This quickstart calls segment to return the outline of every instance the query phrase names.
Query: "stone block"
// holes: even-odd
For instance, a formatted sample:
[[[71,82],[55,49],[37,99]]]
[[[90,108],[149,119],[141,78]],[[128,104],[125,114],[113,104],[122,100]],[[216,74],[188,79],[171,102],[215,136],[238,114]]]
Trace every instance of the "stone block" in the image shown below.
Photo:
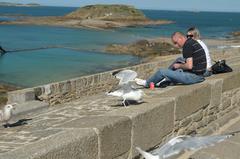
[[[230,94],[225,92],[224,94],[223,92],[222,99],[222,105],[220,107],[221,111],[225,110],[226,109],[231,106],[231,95]]]
[[[35,93],[33,88],[27,88],[29,89],[25,89],[14,91],[8,92],[8,103],[15,103],[13,102],[19,103],[23,103],[28,101],[32,101],[36,99]]]
[[[226,92],[226,91],[234,89],[240,87],[240,82],[239,78],[240,76],[240,72],[234,72],[230,73],[226,73],[224,77],[223,75],[223,85],[222,92]]]
[[[238,112],[237,112],[234,110],[232,110],[232,111],[226,114],[221,115],[217,121],[218,125],[221,127],[226,124],[231,120],[239,116]]]
[[[193,115],[192,114],[192,119],[194,122],[198,122],[198,121],[202,120],[203,116],[203,110],[201,110],[199,111]]]
[[[232,101],[232,106],[236,107],[240,107],[240,89],[238,89],[240,88],[236,89],[235,93],[233,94]]]
[[[142,148],[143,149],[148,149],[157,145],[162,141],[163,137],[169,134],[173,131],[174,125],[174,106],[175,104],[173,99],[165,98],[149,98],[144,100],[147,103],[143,103],[140,105],[131,106],[127,108],[122,108],[106,114],[106,115],[113,116],[125,116],[129,117],[132,121],[132,158],[138,154],[135,149],[136,145]]]
[[[93,129],[68,129],[70,130],[65,130],[58,133],[54,135],[34,143],[23,146],[22,147],[17,149],[0,155],[0,159],[97,159],[98,157],[98,139],[97,135]]]
[[[90,117],[85,117],[74,120],[63,124],[57,127],[60,128],[94,128],[98,136],[99,146],[100,150],[99,155],[100,155],[100,159],[110,159],[115,158],[125,153],[129,152],[131,145],[131,130],[132,124],[130,119],[126,117],[108,116],[88,116]]]
[[[221,102],[222,90],[223,80],[221,79],[216,79],[212,80],[206,81],[211,84],[211,94],[210,107],[212,107],[219,106]]]
[[[211,92],[211,86],[207,83],[200,83],[202,84],[189,85],[189,86],[183,85],[185,86],[179,86],[173,89],[168,90],[163,93],[159,94],[160,97],[171,97],[175,98],[176,102],[175,116],[175,120],[181,120],[203,108],[209,105],[210,104]]]
[[[40,101],[30,101],[26,102],[18,104],[15,106],[16,108],[13,112],[13,114],[20,114],[29,112],[35,110],[47,108],[49,105],[48,103]]]

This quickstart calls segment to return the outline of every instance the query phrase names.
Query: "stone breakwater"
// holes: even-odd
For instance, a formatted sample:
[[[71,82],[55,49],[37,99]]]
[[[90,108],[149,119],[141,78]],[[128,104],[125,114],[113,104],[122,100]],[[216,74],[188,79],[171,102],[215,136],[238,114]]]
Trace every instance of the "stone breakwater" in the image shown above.
[[[112,97],[107,97],[104,93],[105,85],[110,87],[109,81],[118,82],[110,76],[110,72],[99,74],[102,78],[109,75],[102,91],[87,93],[80,95],[80,90],[78,95],[69,96],[66,90],[75,87],[52,87],[58,83],[38,87],[9,93],[9,100],[22,102],[21,106],[30,103],[28,107],[36,105],[33,101],[41,98],[55,106],[45,106],[44,109],[31,111],[27,113],[22,112],[14,117],[13,121],[22,118],[32,118],[28,125],[6,129],[1,128],[0,139],[0,158],[8,159],[13,158],[23,159],[30,158],[68,158],[73,159],[77,158],[98,159],[127,159],[134,158],[138,156],[134,146],[138,146],[146,150],[150,149],[166,140],[172,135],[189,134],[195,131],[200,134],[209,134],[213,132],[233,118],[240,115],[240,60],[239,49],[235,49],[235,52],[229,52],[229,54],[222,53],[221,58],[225,58],[228,64],[235,70],[231,73],[215,75],[208,78],[202,83],[186,86],[175,86],[164,88],[157,88],[153,90],[143,89],[146,95],[144,98],[145,103],[138,105],[132,105],[127,108],[119,106],[119,101]],[[177,57],[165,57],[165,62],[156,62],[130,67],[139,73],[140,78],[148,76],[160,66],[167,66],[171,60]],[[97,78],[94,75],[73,80],[84,80]],[[93,82],[86,82],[86,85],[80,85],[86,87],[93,85],[94,80],[90,80]]]

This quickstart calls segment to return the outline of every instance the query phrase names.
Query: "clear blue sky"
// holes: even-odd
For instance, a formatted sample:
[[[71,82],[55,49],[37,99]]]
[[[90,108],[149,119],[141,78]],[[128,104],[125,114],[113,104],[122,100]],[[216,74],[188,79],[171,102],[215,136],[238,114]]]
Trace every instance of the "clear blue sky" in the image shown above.
[[[23,3],[38,3],[42,5],[57,6],[69,6],[80,7],[91,4],[125,4],[132,5],[139,9],[148,9],[169,10],[179,10],[200,11],[215,11],[240,12],[240,0],[0,0],[0,2],[4,2]]]

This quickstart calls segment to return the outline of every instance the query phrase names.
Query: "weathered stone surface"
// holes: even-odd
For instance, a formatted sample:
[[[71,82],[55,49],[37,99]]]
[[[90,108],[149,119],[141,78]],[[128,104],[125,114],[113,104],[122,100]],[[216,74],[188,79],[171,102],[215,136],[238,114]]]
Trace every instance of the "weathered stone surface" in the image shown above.
[[[224,115],[220,117],[219,117],[218,121],[218,125],[221,126],[225,125],[226,123],[232,119],[237,117],[238,115],[239,117],[239,113],[233,110],[234,111],[229,112],[229,113]]]
[[[173,130],[174,124],[174,102],[172,99],[164,98],[147,98],[144,104],[134,106],[127,108],[128,109],[124,108],[106,114],[111,116],[114,115],[125,116],[129,117],[132,121],[132,144],[133,158],[137,153],[134,147],[138,146],[144,149],[155,146],[161,142],[163,137],[167,135]]]
[[[34,110],[47,108],[49,105],[49,104],[45,102],[38,101],[34,100],[36,101],[32,101],[21,103],[23,104],[18,104],[15,106],[16,108],[13,112],[13,114],[25,113],[29,111],[33,111]]]
[[[29,89],[23,89],[19,91],[14,91],[9,93],[9,98],[8,96],[10,102],[16,102],[20,103],[37,99],[45,101],[52,105],[68,102],[75,99],[81,98],[84,96],[89,96],[104,92],[111,90],[112,86],[117,84],[118,80],[111,75],[115,70],[110,71],[97,74],[76,78],[69,80],[52,83],[45,85],[39,86]],[[160,63],[158,62],[146,63],[135,66],[128,67],[124,69],[131,69],[137,71],[139,78],[147,78],[152,74],[161,66],[165,66],[170,64],[173,57],[169,60],[163,59]]]
[[[8,103],[14,103],[12,102],[22,103],[35,100],[36,99],[34,89],[30,88],[26,89],[25,89],[9,92],[8,93]]]
[[[195,122],[196,122],[200,121],[203,117],[203,112],[201,109],[200,111],[192,116],[192,120]]]
[[[210,107],[212,107],[219,106],[221,102],[222,91],[222,87],[223,81],[222,79],[214,79],[216,80],[211,80],[207,81],[211,84],[211,94]]]
[[[239,99],[240,95],[240,89],[238,88],[237,88],[233,95],[232,100],[232,106],[236,107],[240,106],[240,97]]]
[[[204,107],[205,107],[210,104],[211,90],[211,89],[210,85],[206,83],[201,83],[203,84],[197,84],[189,86],[180,86],[160,94],[160,97],[174,97],[176,101],[175,120],[181,120],[195,112]]]
[[[89,129],[70,129],[63,132],[61,132],[55,135],[35,143],[23,146],[20,148],[12,152],[8,152],[0,155],[0,159],[55,159],[77,159],[81,158],[96,159],[98,155],[98,142],[97,135],[93,130]]]
[[[90,117],[85,117],[81,118],[65,123],[56,127],[61,128],[94,128],[98,136],[100,150],[99,154],[101,159],[111,159],[128,152],[131,146],[131,128],[132,124],[130,119],[126,117],[112,116],[88,116]]]
[[[229,107],[231,106],[231,92],[225,92],[224,94],[223,92],[222,99],[222,104],[220,105],[220,109],[223,110],[224,110]]]
[[[223,80],[223,86],[222,91],[225,92],[229,90],[233,90],[232,89],[240,87],[240,82],[239,78],[240,76],[240,72],[231,72],[233,73],[228,73],[223,76],[224,77]]]

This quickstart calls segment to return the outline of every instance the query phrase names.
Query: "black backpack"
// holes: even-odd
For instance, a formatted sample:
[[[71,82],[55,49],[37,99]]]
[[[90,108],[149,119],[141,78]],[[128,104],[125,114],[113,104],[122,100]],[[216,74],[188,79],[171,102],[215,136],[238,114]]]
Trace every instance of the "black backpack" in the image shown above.
[[[217,74],[222,73],[232,72],[232,68],[231,67],[227,65],[225,60],[218,60],[220,61],[215,61],[215,65],[214,63],[211,67],[212,71],[213,74]]]

